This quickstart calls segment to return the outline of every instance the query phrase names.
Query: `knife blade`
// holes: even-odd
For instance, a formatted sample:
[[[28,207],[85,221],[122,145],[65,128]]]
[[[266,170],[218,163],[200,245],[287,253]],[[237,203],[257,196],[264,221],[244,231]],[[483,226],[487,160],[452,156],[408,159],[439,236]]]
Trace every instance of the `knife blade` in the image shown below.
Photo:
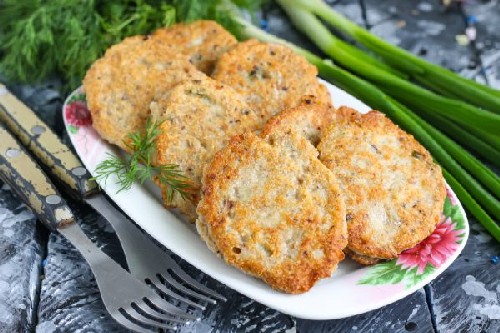
[[[60,180],[70,192],[87,203],[110,223],[115,231],[120,242],[131,274],[142,281],[154,278],[151,274],[155,265],[162,264],[169,267],[177,266],[176,262],[163,250],[158,246],[145,234],[126,216],[117,209],[100,190],[88,171],[74,154],[40,118],[27,106],[16,98],[4,85],[0,84],[0,119],[37,158],[44,164],[51,174]],[[183,272],[183,279],[190,282],[198,290],[216,299],[225,300],[222,296],[198,283]],[[197,297],[214,304],[216,300],[197,293]],[[166,277],[171,284],[175,283],[170,277]],[[182,286],[176,285],[177,289],[182,290]]]

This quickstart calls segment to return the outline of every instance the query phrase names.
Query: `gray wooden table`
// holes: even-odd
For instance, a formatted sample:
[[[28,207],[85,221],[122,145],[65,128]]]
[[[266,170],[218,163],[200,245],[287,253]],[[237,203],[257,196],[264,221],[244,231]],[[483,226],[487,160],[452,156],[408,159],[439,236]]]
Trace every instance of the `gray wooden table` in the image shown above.
[[[289,331],[314,332],[500,332],[500,264],[492,263],[492,257],[500,254],[500,247],[474,219],[470,217],[471,235],[464,251],[454,264],[435,280],[424,288],[398,302],[368,313],[341,320],[319,321],[300,320],[268,308],[223,286],[187,264],[183,264],[192,275],[225,295],[229,301],[210,309],[199,323],[182,329],[182,332],[276,332]],[[89,268],[80,255],[59,235],[50,233],[37,223],[31,212],[13,195],[8,187],[0,184],[0,332],[125,332],[107,314],[99,297],[99,293]],[[500,0],[470,1],[446,8],[437,0],[417,1],[389,0],[329,1],[337,9],[356,22],[367,27],[380,36],[412,52],[476,80],[500,88]],[[60,116],[61,103],[60,82],[55,78],[38,85],[9,85],[11,89],[64,137]],[[75,202],[70,202],[86,232],[109,254],[124,263],[120,246],[110,227],[89,208]],[[317,51],[294,30],[280,10],[272,5],[263,13],[271,32]],[[477,42],[469,45],[459,45],[456,36],[464,34],[467,23],[472,21],[471,16],[477,18]]]

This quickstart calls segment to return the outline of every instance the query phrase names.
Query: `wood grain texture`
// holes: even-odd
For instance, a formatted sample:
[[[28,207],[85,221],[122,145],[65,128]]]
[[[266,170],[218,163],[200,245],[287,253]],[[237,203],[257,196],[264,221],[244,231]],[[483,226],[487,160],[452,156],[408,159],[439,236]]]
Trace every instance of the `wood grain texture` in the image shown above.
[[[320,321],[298,320],[298,331],[302,333],[307,332],[324,332],[333,333],[356,332],[368,333],[389,332],[409,332],[413,331],[420,332],[434,332],[430,317],[430,313],[426,303],[426,297],[424,289],[420,290],[402,300],[377,310],[340,320]]]
[[[43,237],[40,233],[40,229],[36,227],[36,220],[34,214],[12,194],[8,186],[0,183],[0,332],[28,332],[33,330],[36,322],[37,299],[40,286],[41,261],[43,246]]]
[[[491,0],[480,6],[473,4],[465,4],[463,8],[465,14],[473,16],[478,20],[477,29],[477,40],[476,47],[482,66],[471,66],[461,71],[462,75],[473,78],[477,81],[500,89],[500,44],[499,23],[498,19],[500,16],[500,0]]]
[[[47,256],[42,283],[38,316],[37,332],[74,332],[78,330],[85,332],[127,332],[121,326],[114,321],[106,311],[101,299],[97,285],[90,268],[81,255],[66,239],[57,233],[52,233],[49,238],[47,246]],[[124,259],[116,237],[110,226],[90,208],[79,203],[69,202],[69,203],[83,230],[100,248],[123,264]]]
[[[440,1],[432,0],[415,1],[365,0],[367,11],[367,20],[371,31],[382,38],[432,62],[454,71],[459,71],[468,66],[470,54],[470,50],[466,47],[457,44],[455,35],[464,34],[464,23],[461,14],[455,10],[445,10]]]

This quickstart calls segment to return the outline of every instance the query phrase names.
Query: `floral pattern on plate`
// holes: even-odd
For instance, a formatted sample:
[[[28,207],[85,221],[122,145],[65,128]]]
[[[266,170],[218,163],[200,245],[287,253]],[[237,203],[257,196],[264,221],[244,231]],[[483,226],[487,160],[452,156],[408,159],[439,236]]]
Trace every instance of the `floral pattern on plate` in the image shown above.
[[[78,130],[81,126],[88,126],[92,125],[91,115],[87,107],[85,98],[85,94],[81,93],[77,93],[72,95],[64,109],[64,115],[67,125],[67,129],[69,133],[73,134],[77,134]]]
[[[358,284],[375,285],[404,283],[405,288],[409,288],[417,284],[434,273],[436,269],[441,267],[458,249],[466,234],[464,217],[462,215],[454,193],[447,189],[447,196],[445,203],[441,220],[433,233],[424,240],[411,249],[402,252],[398,258],[393,260],[378,264],[368,268],[365,275],[358,282]]]

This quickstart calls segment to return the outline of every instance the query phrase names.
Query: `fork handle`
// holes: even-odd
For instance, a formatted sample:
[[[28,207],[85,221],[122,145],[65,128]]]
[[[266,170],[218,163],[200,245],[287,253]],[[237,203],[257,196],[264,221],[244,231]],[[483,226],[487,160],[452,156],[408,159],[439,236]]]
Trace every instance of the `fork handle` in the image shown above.
[[[53,231],[75,221],[73,214],[54,186],[40,168],[9,132],[2,126],[0,126],[0,178],[10,186],[33,211],[38,217],[43,224]]]
[[[50,172],[82,197],[97,191],[97,185],[90,174],[75,155],[71,151],[41,119],[27,106],[16,98],[12,93],[8,91],[4,85],[0,84],[0,119],[17,137],[41,162],[47,166]]]

